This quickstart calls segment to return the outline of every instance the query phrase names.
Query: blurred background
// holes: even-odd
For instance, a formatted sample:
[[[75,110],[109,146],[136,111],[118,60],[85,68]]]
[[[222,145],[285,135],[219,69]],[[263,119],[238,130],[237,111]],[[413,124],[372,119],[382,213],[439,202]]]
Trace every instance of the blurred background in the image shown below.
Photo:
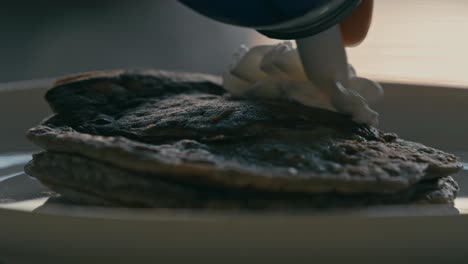
[[[50,0],[46,1],[2,1],[0,31],[2,35],[0,46],[0,82],[8,82],[60,76],[78,72],[122,68],[158,68],[174,70],[221,73],[229,63],[232,53],[242,44],[250,45],[276,42],[260,35],[252,30],[234,27],[214,22],[187,9],[174,0],[157,0],[121,1],[113,0],[89,1],[66,1]],[[361,75],[381,80],[451,85],[468,86],[468,76],[465,72],[465,63],[468,59],[466,30],[468,26],[468,1],[464,0],[375,0],[374,20],[369,36],[361,46],[349,49],[350,61]]]

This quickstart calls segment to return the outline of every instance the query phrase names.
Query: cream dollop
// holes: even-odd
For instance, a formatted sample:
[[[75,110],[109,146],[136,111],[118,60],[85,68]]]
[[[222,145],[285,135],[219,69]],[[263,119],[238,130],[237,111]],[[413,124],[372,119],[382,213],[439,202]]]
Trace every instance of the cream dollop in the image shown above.
[[[368,102],[375,102],[383,98],[383,89],[378,83],[357,76],[353,67],[349,64],[349,79],[345,88],[341,82],[336,82],[336,87],[331,93],[314,85],[306,76],[298,52],[293,46],[291,42],[287,41],[276,45],[264,45],[256,46],[250,49],[243,45],[233,56],[233,61],[228,70],[223,75],[223,86],[233,97],[249,97],[271,99],[285,99],[292,100],[307,106],[316,107],[346,113],[352,115],[354,121],[375,126],[378,124],[378,113],[369,107]]]

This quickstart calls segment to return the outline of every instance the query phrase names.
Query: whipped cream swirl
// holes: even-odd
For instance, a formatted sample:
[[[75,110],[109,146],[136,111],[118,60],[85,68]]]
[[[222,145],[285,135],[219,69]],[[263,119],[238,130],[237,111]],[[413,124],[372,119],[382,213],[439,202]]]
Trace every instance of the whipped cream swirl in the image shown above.
[[[346,86],[339,82],[335,82],[334,90],[330,91],[314,85],[313,80],[309,80],[304,71],[298,51],[294,48],[291,42],[287,41],[276,45],[264,45],[256,46],[250,49],[244,45],[234,54],[232,63],[223,75],[223,86],[233,97],[249,97],[269,99],[288,99],[310,107],[315,107],[345,113],[351,115],[354,121],[374,126],[378,125],[378,113],[371,109],[368,103],[380,100],[383,96],[383,89],[379,84],[365,78],[357,77],[356,72],[353,67],[349,64],[349,79]]]

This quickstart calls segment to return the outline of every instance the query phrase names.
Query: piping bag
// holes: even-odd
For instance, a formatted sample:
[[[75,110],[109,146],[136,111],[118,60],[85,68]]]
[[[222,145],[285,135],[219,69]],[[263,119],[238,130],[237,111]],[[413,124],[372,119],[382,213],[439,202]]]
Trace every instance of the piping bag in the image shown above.
[[[359,6],[362,0],[243,0],[229,1],[207,0],[178,0],[183,4],[203,15],[215,20],[233,25],[252,28],[272,39],[296,40],[298,52],[305,74],[311,83],[329,97],[330,103],[336,111],[351,115],[354,121],[374,126],[378,125],[378,113],[369,107],[368,102],[378,101],[383,95],[383,91],[380,85],[368,79],[357,77],[354,70],[348,63],[339,23],[348,16]]]

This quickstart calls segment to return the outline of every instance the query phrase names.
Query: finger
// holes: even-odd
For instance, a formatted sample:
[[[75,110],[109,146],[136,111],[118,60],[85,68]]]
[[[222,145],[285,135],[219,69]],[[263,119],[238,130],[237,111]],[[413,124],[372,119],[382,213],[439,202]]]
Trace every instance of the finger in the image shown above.
[[[363,0],[362,2],[353,13],[340,24],[342,34],[345,46],[356,46],[360,44],[365,38],[367,34],[371,24],[373,8],[373,0]]]

